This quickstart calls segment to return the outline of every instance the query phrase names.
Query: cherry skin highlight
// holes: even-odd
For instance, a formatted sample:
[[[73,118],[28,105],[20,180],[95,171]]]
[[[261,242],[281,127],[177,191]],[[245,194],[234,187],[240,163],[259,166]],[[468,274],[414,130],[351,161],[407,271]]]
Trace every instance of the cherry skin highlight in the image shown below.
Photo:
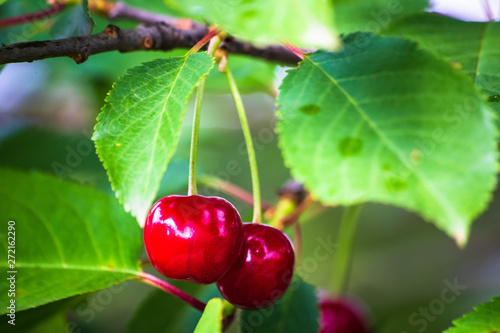
[[[292,244],[288,237],[279,230],[265,224],[243,223],[244,237],[241,252],[237,260],[224,277],[217,282],[217,286],[222,296],[229,302],[237,307],[248,310],[268,307],[278,300],[286,291],[292,280],[295,257]]]
[[[144,242],[148,256],[152,264],[161,274],[170,279],[185,280],[202,284],[211,284],[220,279],[230,268],[237,259],[242,245],[243,235],[243,226],[240,215],[231,203],[219,197],[205,197],[196,195],[188,196],[171,195],[164,198],[155,203],[148,214],[144,229]]]
[[[319,333],[367,333],[368,330],[360,308],[352,301],[345,299],[337,299],[319,294],[321,295],[318,298],[320,313],[320,326]]]

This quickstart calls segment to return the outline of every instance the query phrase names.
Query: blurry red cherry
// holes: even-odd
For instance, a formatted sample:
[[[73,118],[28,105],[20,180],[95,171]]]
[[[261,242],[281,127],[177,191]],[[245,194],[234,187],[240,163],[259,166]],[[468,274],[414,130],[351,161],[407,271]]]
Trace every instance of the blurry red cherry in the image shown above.
[[[338,299],[328,296],[324,293],[320,293],[318,297],[320,312],[320,328],[319,333],[367,333],[368,331],[364,318],[362,314],[363,312],[355,302],[347,299]]]

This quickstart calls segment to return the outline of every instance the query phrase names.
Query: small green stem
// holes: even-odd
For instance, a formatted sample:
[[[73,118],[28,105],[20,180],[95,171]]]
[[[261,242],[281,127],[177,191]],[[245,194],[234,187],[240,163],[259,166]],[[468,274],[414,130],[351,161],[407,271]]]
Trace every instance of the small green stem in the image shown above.
[[[335,293],[339,294],[343,294],[346,287],[346,283],[350,267],[350,259],[353,242],[358,219],[361,209],[361,205],[353,205],[345,208],[339,228],[337,241],[338,247],[334,259],[334,266],[332,272],[333,277],[332,282],[332,288]]]
[[[205,82],[205,76],[200,81],[197,90],[196,98],[195,103],[195,108],[193,121],[190,154],[189,179],[188,191],[188,195],[196,195],[197,193],[196,169],[197,163],[197,150],[198,144],[199,130],[201,115],[201,107]]]
[[[228,66],[225,69],[225,74],[228,80],[231,92],[233,96],[243,132],[244,137],[246,144],[250,166],[252,182],[254,204],[253,219],[252,223],[261,223],[262,219],[261,210],[261,200],[259,180],[256,158],[249,126],[244,107],[241,96],[233,76]]]
[[[188,195],[197,195],[197,181],[196,177],[197,155],[200,122],[201,116],[201,108],[206,77],[202,77],[200,81],[197,90],[195,104],[195,108],[193,120],[192,133],[190,152],[189,180],[188,187]],[[217,36],[213,37],[214,33],[216,33],[216,30],[210,30],[209,34],[204,37],[210,36],[211,38],[209,46],[209,50],[208,55],[214,56],[216,49],[220,45],[221,41]],[[188,52],[189,56],[193,50],[193,49]]]

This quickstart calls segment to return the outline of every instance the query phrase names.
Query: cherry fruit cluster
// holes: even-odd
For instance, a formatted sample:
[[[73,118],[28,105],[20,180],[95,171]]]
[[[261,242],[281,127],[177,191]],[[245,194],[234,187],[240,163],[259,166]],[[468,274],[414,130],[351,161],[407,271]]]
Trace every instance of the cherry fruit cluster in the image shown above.
[[[201,284],[215,283],[223,297],[236,307],[247,309],[255,309],[269,306],[278,300],[285,292],[291,282],[295,257],[293,247],[288,237],[279,230],[265,224],[243,223],[239,214],[233,205],[226,200],[218,197],[207,197],[196,195],[185,196],[171,195],[157,201],[149,211],[144,229],[144,240],[147,253],[152,264],[161,274],[170,279],[185,280]]]

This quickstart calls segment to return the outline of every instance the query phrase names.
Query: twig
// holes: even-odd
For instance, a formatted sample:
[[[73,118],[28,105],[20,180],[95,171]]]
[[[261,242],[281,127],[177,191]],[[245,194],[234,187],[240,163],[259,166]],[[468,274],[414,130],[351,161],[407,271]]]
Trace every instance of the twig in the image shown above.
[[[168,293],[174,296],[190,305],[201,312],[203,312],[207,304],[202,302],[197,299],[164,281],[158,278],[153,275],[143,272],[137,276],[137,279],[143,282],[163,290]]]
[[[103,32],[88,36],[75,37],[64,39],[15,43],[10,45],[0,47],[0,65],[9,63],[28,62],[49,58],[62,57],[70,57],[78,64],[87,60],[89,56],[100,53],[113,51],[126,52],[141,50],[161,50],[166,51],[178,48],[191,48],[208,33],[208,28],[183,30],[161,23],[156,23],[151,25],[141,26],[135,29],[122,30],[113,25],[109,25]],[[286,64],[295,64],[300,60],[284,47],[274,46],[259,48],[249,44],[233,40],[224,42],[221,46],[231,53],[243,54],[268,60],[280,62]]]
[[[56,3],[56,4],[45,9],[17,16],[4,18],[0,19],[0,29],[23,24],[34,21],[47,18],[56,14],[62,11],[66,7],[65,4]]]
[[[162,22],[180,29],[206,29],[203,24],[188,19],[172,17],[171,16],[159,14],[138,8],[132,7],[123,2],[110,2],[102,0],[94,0],[89,2],[89,7],[90,11],[106,17],[112,20],[121,19],[125,19],[148,24],[153,24]]]
[[[491,9],[491,7],[488,0],[483,0],[483,8],[487,17],[489,21],[494,21],[494,17],[493,13]]]
[[[203,185],[211,187],[234,197],[247,204],[252,205],[254,203],[252,194],[240,187],[230,182],[225,181],[214,177],[204,176],[199,179]],[[266,210],[271,208],[273,206],[269,203],[261,200],[261,206],[262,210]]]

